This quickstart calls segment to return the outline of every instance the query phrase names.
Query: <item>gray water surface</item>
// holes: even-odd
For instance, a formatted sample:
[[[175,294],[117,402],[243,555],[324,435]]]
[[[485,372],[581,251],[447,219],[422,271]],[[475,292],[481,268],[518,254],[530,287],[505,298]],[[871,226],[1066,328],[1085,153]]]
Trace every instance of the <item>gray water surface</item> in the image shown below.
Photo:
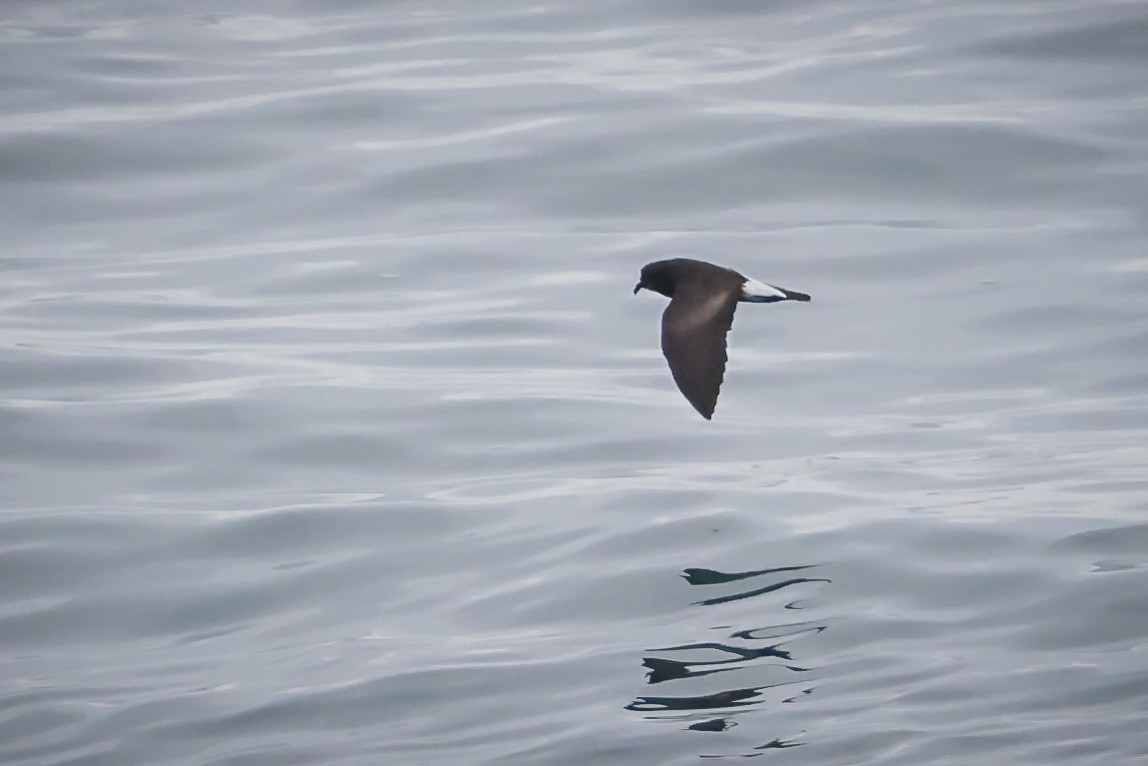
[[[708,756],[799,764],[1132,764],[1148,759],[1148,12],[1145,2],[904,3],[744,2],[505,3],[135,4],[131,2],[8,3],[0,12],[0,756],[2,764],[691,764]],[[644,262],[675,256],[703,258],[814,296],[811,304],[743,305],[730,338],[730,362],[714,421],[705,423],[675,390],[657,345],[662,298],[630,291]]]

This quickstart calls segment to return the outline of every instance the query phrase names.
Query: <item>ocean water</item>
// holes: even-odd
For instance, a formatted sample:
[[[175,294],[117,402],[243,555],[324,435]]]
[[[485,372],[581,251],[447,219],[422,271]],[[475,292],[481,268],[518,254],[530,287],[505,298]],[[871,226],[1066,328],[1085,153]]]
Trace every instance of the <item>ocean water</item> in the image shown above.
[[[1130,764],[1148,761],[1148,7],[1144,2],[881,2],[297,3],[61,2],[6,2],[0,21],[0,764],[54,764],[679,764],[756,757],[783,764]],[[730,336],[730,365],[713,422],[702,421],[675,389],[657,346],[662,297],[630,293],[644,262],[675,256],[703,258],[814,296],[811,304],[743,305]]]

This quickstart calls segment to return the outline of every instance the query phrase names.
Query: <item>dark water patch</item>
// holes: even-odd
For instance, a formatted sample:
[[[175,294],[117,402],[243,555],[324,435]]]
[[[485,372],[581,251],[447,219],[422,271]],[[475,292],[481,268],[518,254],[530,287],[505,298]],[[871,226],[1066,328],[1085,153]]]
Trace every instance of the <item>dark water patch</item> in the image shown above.
[[[690,585],[705,585],[722,584],[748,578],[781,572],[799,571],[811,568],[814,565],[802,565],[798,566],[782,567],[744,572],[728,573],[702,568],[686,568],[682,575]]]
[[[814,679],[793,678],[812,670],[795,657],[799,647],[809,648],[799,640],[817,635],[827,629],[828,625],[805,622],[731,630],[731,626],[714,626],[724,634],[721,640],[694,641],[650,650],[655,653],[642,658],[648,684],[683,689],[681,694],[641,695],[624,707],[659,722],[684,721],[688,730],[713,733],[724,732],[741,723],[760,732],[761,720],[741,717],[746,711],[790,703],[813,692]],[[693,607],[710,607],[758,597],[805,583],[830,582],[824,578],[779,579],[789,571],[809,569],[812,564],[729,573],[701,568],[688,568],[682,576],[693,586],[725,585],[742,580],[762,578],[780,580],[745,592],[694,602]],[[777,678],[771,683],[748,686],[737,685],[745,678]],[[772,745],[745,745],[745,756]],[[728,710],[730,714],[714,719],[705,714],[713,710]],[[746,743],[754,735],[747,733],[740,738]],[[794,608],[796,603],[792,601],[780,608]],[[788,747],[804,743],[786,740]],[[781,737],[770,742],[782,743]]]
[[[1148,20],[1137,17],[1114,20],[1079,17],[1076,21],[1067,23],[1067,29],[1011,35],[979,46],[981,50],[996,55],[1013,56],[1053,61],[1113,61],[1143,62],[1146,54],[1142,43],[1148,35]],[[1119,9],[1113,8],[1109,15],[1116,15]]]
[[[107,182],[117,178],[139,179],[152,175],[186,174],[190,164],[200,174],[213,169],[235,170],[260,164],[276,155],[250,139],[234,138],[225,144],[201,141],[193,130],[173,131],[169,128],[161,140],[148,137],[115,135],[97,136],[88,131],[78,135],[48,134],[8,137],[0,142],[0,171],[12,182],[39,183],[71,183],[97,180]],[[183,152],[174,156],[170,150],[172,140],[182,143]]]
[[[1075,534],[1057,541],[1056,546],[1065,550],[1093,555],[1133,554],[1148,554],[1148,524],[1129,525],[1089,530]]]

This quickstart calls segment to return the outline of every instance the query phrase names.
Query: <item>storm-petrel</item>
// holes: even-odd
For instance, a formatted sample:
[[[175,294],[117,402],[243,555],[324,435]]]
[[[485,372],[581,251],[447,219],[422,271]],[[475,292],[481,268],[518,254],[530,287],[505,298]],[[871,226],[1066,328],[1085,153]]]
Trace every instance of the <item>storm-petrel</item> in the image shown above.
[[[788,300],[810,301],[810,295],[769,285],[744,276],[733,270],[697,260],[678,258],[648,263],[641,271],[640,280],[634,289],[635,295],[642,287],[671,298],[662,318],[661,347],[678,388],[695,409],[706,419],[712,419],[727,360],[726,338],[738,301],[766,303]]]

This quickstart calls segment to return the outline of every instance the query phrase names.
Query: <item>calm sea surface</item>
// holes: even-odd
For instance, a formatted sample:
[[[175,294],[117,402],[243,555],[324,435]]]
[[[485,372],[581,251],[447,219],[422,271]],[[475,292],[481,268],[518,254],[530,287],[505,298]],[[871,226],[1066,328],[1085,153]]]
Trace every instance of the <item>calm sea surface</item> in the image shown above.
[[[1148,2],[714,2],[161,3],[10,0],[0,11],[0,764],[11,765],[297,764],[646,765],[758,756],[780,764],[1137,764],[1148,760]],[[675,389],[657,346],[662,297],[630,293],[644,262],[696,256],[814,296],[813,303],[742,307],[731,336],[731,361],[715,420],[702,421]]]

